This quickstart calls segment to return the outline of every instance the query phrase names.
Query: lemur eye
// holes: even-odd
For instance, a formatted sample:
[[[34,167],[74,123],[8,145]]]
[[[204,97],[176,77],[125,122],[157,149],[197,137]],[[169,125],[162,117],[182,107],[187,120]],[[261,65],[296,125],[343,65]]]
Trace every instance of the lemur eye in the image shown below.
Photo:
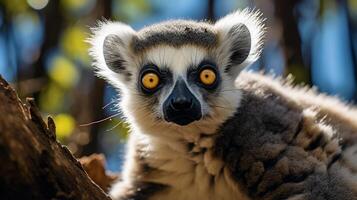
[[[214,84],[216,80],[216,74],[214,70],[210,69],[205,69],[201,71],[199,77],[200,77],[200,81],[204,84],[209,86],[210,85]]]
[[[156,88],[159,84],[160,78],[159,80],[159,76],[156,73],[150,72],[148,73],[147,73],[143,76],[141,81],[143,86],[147,89],[151,90]]]

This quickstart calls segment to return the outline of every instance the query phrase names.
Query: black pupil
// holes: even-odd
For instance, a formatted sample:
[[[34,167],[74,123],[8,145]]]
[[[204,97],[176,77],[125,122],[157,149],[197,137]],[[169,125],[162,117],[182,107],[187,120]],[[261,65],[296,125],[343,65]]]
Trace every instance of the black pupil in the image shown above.
[[[205,78],[208,78],[210,76],[207,74],[206,73]]]
[[[149,81],[152,82],[153,82],[153,78],[150,78]]]

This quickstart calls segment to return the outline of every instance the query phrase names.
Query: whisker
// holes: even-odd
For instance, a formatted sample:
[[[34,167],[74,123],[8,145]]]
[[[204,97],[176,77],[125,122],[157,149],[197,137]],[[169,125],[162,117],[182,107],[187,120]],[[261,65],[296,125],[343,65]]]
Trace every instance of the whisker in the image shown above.
[[[108,132],[113,130],[117,127],[123,123],[123,121],[118,122],[115,126],[113,126],[112,128],[105,130]]]
[[[120,113],[116,113],[116,114],[110,116],[103,119],[99,120],[84,124],[80,124],[79,126],[84,127],[84,126],[88,126],[99,123],[103,122],[107,120],[111,120],[111,118],[115,117],[120,115]]]
[[[112,101],[103,106],[102,109],[104,109],[115,102],[113,99]]]

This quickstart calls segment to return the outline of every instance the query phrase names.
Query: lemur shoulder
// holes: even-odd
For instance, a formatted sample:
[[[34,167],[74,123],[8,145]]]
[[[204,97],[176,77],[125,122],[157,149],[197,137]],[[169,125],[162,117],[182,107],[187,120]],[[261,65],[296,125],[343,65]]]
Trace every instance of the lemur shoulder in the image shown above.
[[[274,200],[278,199],[301,200],[313,199],[350,200],[357,199],[357,109],[343,103],[336,98],[327,96],[306,88],[293,87],[288,80],[242,71],[247,66],[259,58],[265,27],[260,13],[247,10],[233,12],[215,23],[180,20],[163,22],[135,31],[128,25],[118,22],[103,22],[93,32],[91,53],[97,73],[121,91],[120,107],[131,130],[122,177],[113,187],[110,194],[115,200],[154,200],[158,199],[181,200],[212,199],[233,199],[246,200],[255,199]]]

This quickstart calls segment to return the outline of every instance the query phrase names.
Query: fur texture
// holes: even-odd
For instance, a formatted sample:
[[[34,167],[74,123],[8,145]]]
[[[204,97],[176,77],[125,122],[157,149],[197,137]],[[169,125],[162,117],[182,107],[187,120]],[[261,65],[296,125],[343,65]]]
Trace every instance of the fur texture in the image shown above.
[[[163,44],[170,44],[171,46],[178,47],[184,45],[191,44],[195,46],[200,46],[206,48],[210,48],[214,47],[217,43],[217,31],[209,23],[205,22],[199,22],[183,20],[171,20],[173,21],[168,21],[144,28],[137,33],[136,37],[133,38],[132,45],[133,50],[137,53],[142,52],[153,47]]]
[[[243,200],[258,199],[288,199],[292,200],[305,199],[356,199],[356,151],[357,111],[330,97],[323,97],[311,91],[295,88],[282,81],[260,75],[241,72],[244,67],[255,61],[261,52],[264,27],[260,13],[245,10],[234,12],[214,23],[187,21],[170,21],[147,27],[139,31],[135,31],[125,24],[108,22],[99,24],[90,40],[92,47],[90,51],[98,75],[104,78],[121,91],[120,107],[131,129],[127,154],[121,181],[114,185],[110,195],[117,200],[145,200],[168,199],[172,200],[221,199],[239,199]],[[183,80],[185,85],[200,103],[202,118],[182,127],[164,120],[163,103],[172,92],[176,80]],[[218,68],[216,75],[222,80],[214,91],[205,90],[189,78],[189,71],[196,68],[208,60]],[[144,95],[140,90],[140,71],[149,65],[155,65],[169,80],[153,95]]]
[[[125,84],[129,81],[128,74],[134,75],[130,72],[136,71],[143,64],[143,60],[146,56],[140,53],[153,47],[170,46],[175,48],[179,48],[183,46],[194,46],[203,48],[211,52],[222,65],[229,66],[235,65],[237,67],[230,67],[229,73],[234,80],[240,71],[259,58],[263,44],[263,38],[265,30],[262,18],[260,12],[247,9],[234,12],[221,19],[214,24],[206,22],[198,22],[181,20],[165,22],[147,27],[137,32],[127,25],[120,22],[100,22],[97,27],[92,29],[92,37],[87,40],[91,45],[90,54],[94,60],[93,64],[96,70],[97,75],[105,79],[118,88],[125,89]],[[240,53],[245,56],[241,57],[238,63],[230,59],[235,52],[236,58]],[[119,72],[123,69],[123,73]],[[107,55],[107,60],[104,56]]]
[[[242,72],[237,81],[237,86],[243,93],[241,104],[234,116],[227,120],[215,133],[207,135],[203,132],[194,140],[165,140],[159,137],[153,137],[135,132],[128,146],[135,147],[131,153],[132,161],[131,165],[132,175],[131,179],[136,183],[154,184],[154,188],[161,188],[146,199],[276,199],[294,199],[313,200],[317,199],[346,200],[352,200],[357,199],[356,185],[357,181],[357,155],[356,151],[357,137],[357,109],[346,106],[335,98],[317,94],[313,91],[302,88],[294,88],[287,82],[258,74]],[[127,183],[123,182],[115,186],[113,190],[113,196],[121,196],[119,188],[123,188]],[[346,113],[339,113],[343,109]],[[332,119],[335,123],[329,123]]]
[[[241,183],[251,198],[258,199],[357,199],[357,176],[356,172],[357,166],[357,110],[342,104],[336,99],[322,95],[318,95],[310,90],[294,88],[287,83],[257,74],[242,73],[237,83],[243,92],[242,102],[234,117],[227,121],[219,132],[215,147],[215,154],[229,164],[234,179]],[[338,110],[343,110],[347,113],[341,114]],[[346,115],[351,117],[346,121]]]

